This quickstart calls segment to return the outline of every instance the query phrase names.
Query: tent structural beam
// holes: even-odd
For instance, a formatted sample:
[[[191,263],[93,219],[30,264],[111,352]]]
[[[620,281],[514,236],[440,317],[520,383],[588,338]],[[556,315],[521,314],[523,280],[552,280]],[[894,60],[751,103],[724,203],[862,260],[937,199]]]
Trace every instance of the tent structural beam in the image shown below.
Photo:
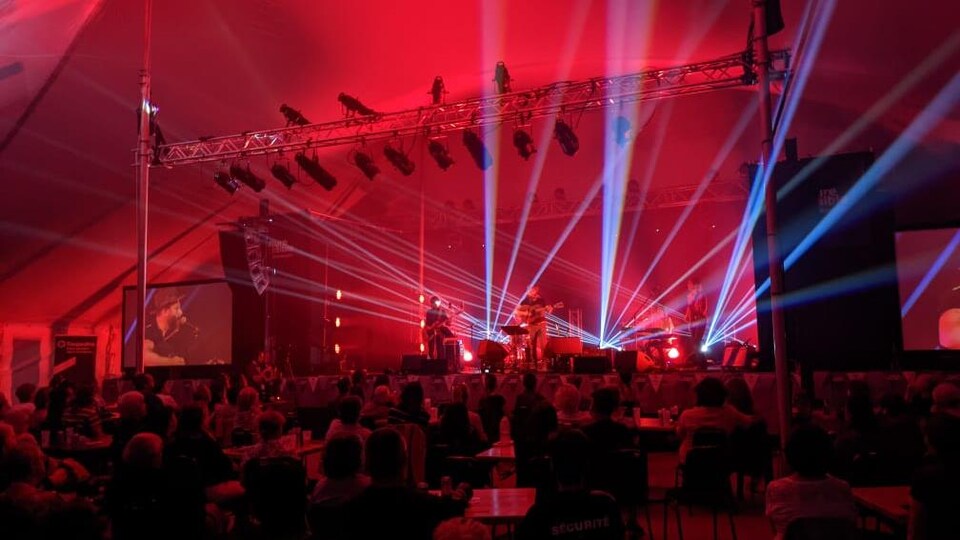
[[[331,122],[256,131],[157,146],[152,165],[167,167],[299,151],[315,148],[350,145],[417,135],[434,136],[485,126],[514,122],[521,126],[534,119],[618,107],[622,104],[673,98],[757,84],[757,74],[748,54],[738,53],[712,60],[662,69],[652,69],[629,75],[553,83],[528,90],[481,98],[475,98],[402,111],[365,116],[352,116]],[[770,51],[769,80],[783,79],[790,70],[790,50]]]

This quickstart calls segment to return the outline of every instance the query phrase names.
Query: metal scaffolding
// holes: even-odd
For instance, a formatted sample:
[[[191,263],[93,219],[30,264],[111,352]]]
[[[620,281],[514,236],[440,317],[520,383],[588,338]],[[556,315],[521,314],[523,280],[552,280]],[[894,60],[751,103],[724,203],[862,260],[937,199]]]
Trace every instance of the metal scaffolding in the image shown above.
[[[657,100],[756,84],[757,77],[751,56],[745,52],[708,61],[614,77],[601,77],[578,81],[558,82],[532,89],[482,98],[478,98],[365,117],[356,115],[330,122],[250,132],[157,146],[152,165],[166,167],[249,157],[315,148],[348,145],[407,136],[433,135],[510,122],[524,124],[533,119],[603,109],[626,103]],[[788,49],[770,52],[771,62],[769,74],[771,80],[781,79],[789,72],[790,56]]]

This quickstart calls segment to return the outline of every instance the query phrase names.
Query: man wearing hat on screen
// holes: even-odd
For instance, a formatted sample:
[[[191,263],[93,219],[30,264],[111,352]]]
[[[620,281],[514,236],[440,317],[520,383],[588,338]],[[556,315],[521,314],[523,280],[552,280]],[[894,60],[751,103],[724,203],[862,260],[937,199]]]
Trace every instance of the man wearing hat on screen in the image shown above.
[[[198,337],[196,327],[188,323],[182,311],[181,301],[184,297],[176,287],[157,288],[149,299],[147,314],[148,318],[145,329],[144,350],[144,365],[149,366],[162,366],[185,365],[190,348],[194,345]]]

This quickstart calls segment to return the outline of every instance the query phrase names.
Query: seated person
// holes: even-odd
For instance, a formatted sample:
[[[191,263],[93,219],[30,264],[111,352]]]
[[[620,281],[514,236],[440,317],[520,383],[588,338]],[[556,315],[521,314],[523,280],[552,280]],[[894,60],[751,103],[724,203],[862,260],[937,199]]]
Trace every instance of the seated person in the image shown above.
[[[960,418],[951,414],[935,413],[927,422],[926,437],[930,451],[924,462],[915,473],[911,485],[911,496],[909,530],[909,538],[917,540],[936,540],[956,537],[957,528],[956,524],[957,512],[960,507],[960,495],[956,488],[960,479]]]
[[[165,448],[165,454],[170,457],[182,456],[195,460],[200,470],[202,483],[206,488],[229,481],[234,477],[232,464],[219,445],[203,427],[206,419],[206,409],[200,404],[191,404],[184,407],[181,411],[173,441]]]
[[[581,398],[579,390],[573,384],[565,383],[560,385],[555,394],[554,399],[554,405],[557,410],[557,414],[558,422],[561,427],[575,428],[589,421],[589,415],[580,411],[580,404]]]
[[[296,457],[294,453],[282,447],[281,442],[285,421],[284,417],[279,412],[273,411],[267,411],[259,415],[257,421],[259,437],[260,442],[255,445],[250,453],[246,456],[248,460],[260,458],[279,457],[285,456]]]
[[[592,415],[593,421],[585,425],[582,429],[588,438],[594,458],[599,458],[616,450],[627,448],[633,443],[629,428],[624,424],[612,418],[619,406],[619,395],[616,387],[603,387],[593,392]]]
[[[695,387],[696,399],[696,406],[685,411],[681,414],[677,424],[677,435],[681,442],[679,451],[680,463],[684,462],[686,455],[692,447],[694,434],[697,430],[707,428],[718,429],[729,435],[738,427],[749,427],[753,421],[752,417],[743,414],[725,403],[727,393],[723,383],[719,379],[712,377],[706,377]]]
[[[466,408],[470,424],[476,432],[481,442],[487,444],[487,438],[480,415],[475,412],[469,410],[469,394],[467,385],[462,383],[454,384],[452,391],[452,399],[453,403],[461,403]]]
[[[354,395],[350,395],[341,400],[339,404],[338,411],[339,417],[332,421],[326,433],[325,440],[328,442],[336,436],[345,435],[353,435],[358,436],[362,444],[371,433],[369,429],[359,425],[360,414],[362,406],[361,398]]]
[[[557,435],[551,453],[558,491],[544,500],[536,502],[527,513],[517,530],[517,539],[522,540],[555,538],[598,539],[621,540],[625,534],[624,524],[616,501],[607,493],[588,490],[586,482],[589,465],[589,443],[585,435],[578,430],[567,430]]]
[[[492,540],[491,532],[489,528],[481,522],[466,518],[451,518],[439,524],[434,531],[433,540]]]
[[[400,433],[393,428],[387,427],[375,430],[367,440],[365,448],[366,467],[371,479],[371,485],[344,507],[344,519],[351,525],[347,528],[346,537],[366,540],[374,538],[390,538],[401,532],[404,539],[429,540],[435,527],[445,519],[463,514],[471,495],[469,486],[460,485],[452,498],[444,498],[431,495],[409,486],[406,479],[407,459],[405,443]]]
[[[473,456],[479,452],[485,447],[475,426],[470,422],[466,405],[462,403],[453,403],[447,407],[441,419],[436,442],[449,446],[449,455],[460,456]]]
[[[833,448],[830,438],[826,432],[816,427],[806,426],[796,429],[792,434],[785,451],[789,466],[795,471],[792,475],[770,482],[766,490],[766,514],[770,519],[778,540],[782,539],[790,522],[799,518],[845,518],[854,523],[858,516],[849,484],[826,473],[833,457]]]
[[[235,417],[234,428],[243,430],[255,434],[258,428],[257,424],[257,420],[261,412],[261,407],[258,393],[256,389],[248,386],[240,390],[237,400],[237,411]]]
[[[388,385],[378,385],[375,388],[370,400],[365,404],[361,411],[361,416],[360,423],[368,427],[381,427],[387,424],[387,422],[392,404],[392,393]]]
[[[358,436],[347,434],[340,434],[328,440],[324,448],[323,465],[324,476],[317,484],[310,498],[311,504],[329,507],[338,507],[360,494],[364,489],[370,485],[370,477],[360,473],[363,447]]]
[[[145,397],[141,392],[135,390],[123,393],[119,398],[117,408],[119,416],[119,420],[114,428],[111,449],[111,459],[115,466],[122,461],[122,454],[127,444],[136,434],[146,431],[147,426],[146,421],[148,410]]]
[[[479,413],[487,440],[492,443],[500,441],[500,424],[506,413],[506,401],[505,397],[497,392],[497,378],[495,374],[491,373],[484,374],[485,395],[480,399],[479,406]]]
[[[103,437],[100,414],[95,404],[93,388],[87,384],[78,388],[72,401],[63,413],[62,422],[64,428],[72,428],[83,437],[94,440]]]
[[[389,424],[411,423],[419,425],[425,429],[429,426],[430,420],[430,414],[423,408],[424,398],[424,393],[422,385],[417,381],[413,381],[405,385],[401,393],[397,406],[389,411]]]

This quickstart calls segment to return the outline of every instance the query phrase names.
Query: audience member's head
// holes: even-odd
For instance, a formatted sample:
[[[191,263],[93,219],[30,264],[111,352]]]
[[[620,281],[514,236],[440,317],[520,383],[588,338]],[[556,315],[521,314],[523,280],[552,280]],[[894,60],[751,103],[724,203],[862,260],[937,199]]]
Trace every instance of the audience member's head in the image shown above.
[[[870,395],[869,388],[864,381],[851,381],[848,388],[848,396],[846,407],[850,428],[857,430],[868,430],[875,427],[876,420]]]
[[[271,441],[278,440],[282,436],[285,420],[282,414],[276,411],[269,410],[260,414],[257,419],[258,430],[262,441]]]
[[[722,382],[718,379],[714,377],[706,377],[695,386],[696,402],[696,406],[714,408],[723,406],[726,400],[727,392]]]
[[[932,399],[933,403],[931,411],[935,413],[942,413],[960,417],[960,388],[951,382],[945,382],[936,386],[932,393]]]
[[[12,427],[17,435],[23,434],[29,430],[31,421],[31,415],[29,411],[21,409],[11,409],[3,416],[3,420]]]
[[[616,387],[605,386],[595,390],[592,395],[592,411],[595,417],[600,418],[611,418],[615,413],[619,405],[619,393]]]
[[[917,375],[913,382],[908,387],[906,393],[906,399],[914,414],[921,415],[929,415],[932,404],[932,393],[939,381],[938,377],[927,373]]]
[[[452,518],[440,523],[434,531],[433,536],[433,540],[491,540],[491,532],[487,526],[477,521],[463,517]]]
[[[239,385],[233,385],[227,389],[226,394],[226,399],[227,403],[231,405],[236,406],[239,398],[239,395],[242,389]]]
[[[16,445],[17,435],[13,427],[9,424],[4,422],[0,422],[0,463],[2,463],[3,459],[10,451],[14,449]]]
[[[580,398],[580,393],[576,386],[568,383],[563,383],[557,389],[554,398],[554,404],[558,412],[566,416],[571,416],[576,415],[579,410]]]
[[[211,389],[205,384],[200,384],[195,390],[192,397],[194,402],[203,404],[207,407],[211,402],[213,398]]]
[[[337,382],[336,385],[338,392],[341,396],[345,396],[349,391],[351,387],[351,380],[346,377],[340,377]]]
[[[484,375],[484,383],[485,389],[488,394],[493,394],[497,390],[498,382],[496,375],[493,373],[488,373]]]
[[[748,415],[754,415],[754,407],[752,395],[749,386],[743,378],[739,377],[735,377],[728,380],[725,384],[727,395],[726,403],[742,413]]]
[[[471,427],[467,408],[465,404],[459,402],[455,402],[447,406],[440,421],[440,430],[444,437],[450,442],[463,441],[469,436]]]
[[[23,383],[16,388],[15,393],[18,403],[23,404],[32,403],[37,390],[36,384],[28,383]]]
[[[123,393],[118,400],[118,410],[121,420],[140,421],[146,416],[147,410],[144,396],[141,392],[133,390]]]
[[[452,402],[459,403],[468,404],[469,398],[469,393],[467,385],[463,383],[458,383],[453,385],[452,392]]]
[[[402,390],[399,399],[399,409],[409,413],[416,413],[423,410],[424,394],[423,388],[419,381],[414,381],[406,384]]]
[[[954,464],[960,464],[960,417],[948,414],[933,414],[926,424],[925,433],[928,446],[939,459]]]
[[[623,385],[628,386],[632,383],[633,373],[629,371],[625,370],[619,372],[619,376],[620,380]]]
[[[381,484],[402,482],[404,478],[406,461],[406,449],[404,440],[400,433],[392,428],[386,427],[375,430],[367,439],[365,448],[366,468],[373,482]]]
[[[358,436],[342,434],[334,437],[325,444],[323,462],[323,470],[326,477],[336,480],[353,477],[360,471],[363,447]]]
[[[245,387],[240,392],[237,399],[237,408],[239,412],[248,412],[255,411],[259,403],[259,396],[257,390],[252,387]]]
[[[361,387],[365,382],[367,374],[365,370],[361,368],[354,370],[351,375],[351,385],[357,387]]]
[[[181,409],[178,424],[178,432],[184,435],[195,435],[203,432],[206,416],[206,411],[203,405],[194,403],[186,405]]]
[[[148,373],[143,373],[133,376],[133,383],[134,389],[142,393],[149,393],[155,391],[155,384],[153,376]]]
[[[360,414],[362,407],[362,400],[356,396],[352,395],[346,397],[339,402],[338,407],[338,415],[342,423],[346,425],[355,425],[359,420]]]
[[[833,457],[833,446],[829,435],[821,428],[814,426],[802,426],[793,431],[789,439],[785,452],[790,467],[800,476],[806,478],[822,478],[830,468]]]
[[[382,373],[375,376],[374,382],[374,388],[378,387],[382,385],[386,385],[389,389],[390,383],[390,377],[386,374]]]
[[[589,462],[589,441],[582,431],[573,429],[560,432],[555,439],[551,454],[553,466],[557,481],[561,489],[574,489],[583,487],[586,479]]]
[[[375,387],[371,400],[374,405],[383,407],[391,405],[392,395],[389,385],[379,385]]]
[[[46,475],[45,468],[45,457],[39,446],[31,439],[17,441],[15,446],[7,453],[4,467],[7,471],[8,479],[11,483],[22,483],[37,486],[41,483]]]
[[[151,433],[138,433],[128,442],[123,451],[122,458],[124,464],[129,467],[143,469],[158,469],[162,467],[163,445],[163,441],[158,435]]]
[[[531,372],[525,372],[522,377],[522,383],[524,390],[531,393],[536,391],[537,383],[537,378],[535,373]]]
[[[558,425],[557,410],[551,405],[545,402],[541,402],[533,407],[530,412],[527,420],[525,433],[529,440],[535,442],[544,442],[548,440],[550,436],[558,430]]]

